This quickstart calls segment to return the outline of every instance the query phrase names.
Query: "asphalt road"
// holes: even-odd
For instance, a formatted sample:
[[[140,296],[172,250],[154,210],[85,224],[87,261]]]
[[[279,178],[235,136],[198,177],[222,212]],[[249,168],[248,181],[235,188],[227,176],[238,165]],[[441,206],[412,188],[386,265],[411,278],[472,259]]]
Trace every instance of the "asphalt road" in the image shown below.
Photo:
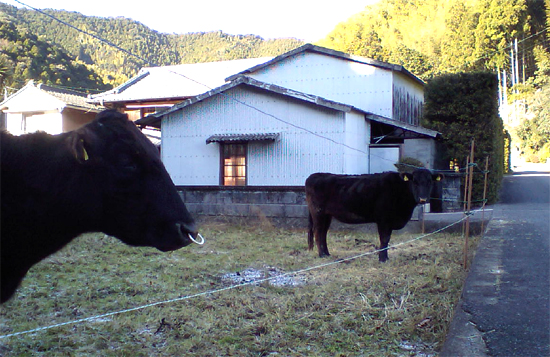
[[[527,357],[550,356],[550,173],[523,171],[504,177],[500,202],[494,206],[493,217],[486,234],[479,246],[472,266],[464,287],[462,299],[458,307],[446,342],[440,356],[518,356]]]

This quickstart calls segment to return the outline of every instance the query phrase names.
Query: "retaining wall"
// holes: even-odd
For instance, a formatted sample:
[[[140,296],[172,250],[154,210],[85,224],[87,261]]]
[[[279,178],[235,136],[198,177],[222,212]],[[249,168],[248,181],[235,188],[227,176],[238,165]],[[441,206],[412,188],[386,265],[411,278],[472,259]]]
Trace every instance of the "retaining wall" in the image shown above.
[[[251,186],[239,187],[207,186],[187,186],[178,188],[181,196],[191,214],[195,215],[210,216],[243,217],[251,217],[281,219],[300,219],[307,220],[307,207],[304,187],[299,186],[285,187],[255,187]]]

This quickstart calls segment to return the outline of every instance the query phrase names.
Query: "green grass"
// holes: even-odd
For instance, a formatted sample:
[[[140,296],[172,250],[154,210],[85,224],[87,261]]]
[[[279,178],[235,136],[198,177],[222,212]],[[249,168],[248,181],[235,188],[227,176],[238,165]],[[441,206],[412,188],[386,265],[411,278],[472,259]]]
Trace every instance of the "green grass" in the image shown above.
[[[216,356],[399,356],[420,354],[435,355],[442,344],[466,274],[461,266],[463,241],[459,235],[441,233],[391,250],[389,263],[380,264],[375,254],[305,272],[296,277],[298,285],[275,286],[268,281],[238,287],[94,320],[48,329],[43,331],[0,339],[0,356],[170,356],[181,355]],[[378,242],[374,235],[350,231],[329,231],[330,258],[321,259],[307,249],[305,230],[278,229],[265,224],[254,226],[211,222],[201,228],[207,242],[202,246],[195,245],[170,253],[162,253],[150,248],[131,248],[110,237],[98,233],[81,236],[63,250],[32,268],[13,299],[1,307],[0,336],[98,315],[233,286],[229,277],[253,269],[265,276],[295,271],[371,251]],[[406,241],[417,236],[395,232],[391,244]],[[471,252],[478,241],[473,238]]]

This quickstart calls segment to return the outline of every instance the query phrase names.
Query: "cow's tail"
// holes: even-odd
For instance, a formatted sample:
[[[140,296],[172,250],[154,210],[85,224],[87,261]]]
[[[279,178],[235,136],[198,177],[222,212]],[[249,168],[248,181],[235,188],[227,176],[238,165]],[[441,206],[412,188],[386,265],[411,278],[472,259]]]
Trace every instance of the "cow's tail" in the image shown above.
[[[312,214],[308,212],[308,249],[311,250],[313,249],[314,245],[314,239],[313,224],[313,220],[311,215]]]

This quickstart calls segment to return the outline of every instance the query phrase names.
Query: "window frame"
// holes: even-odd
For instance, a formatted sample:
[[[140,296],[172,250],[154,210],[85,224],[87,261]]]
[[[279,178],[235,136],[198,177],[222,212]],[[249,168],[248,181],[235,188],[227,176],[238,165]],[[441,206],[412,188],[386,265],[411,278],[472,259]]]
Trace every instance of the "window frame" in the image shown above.
[[[219,185],[225,187],[242,187],[248,185],[248,141],[236,141],[234,142],[220,142],[220,180]],[[244,165],[226,165],[225,161],[226,157],[226,148],[231,147],[236,147],[238,146],[242,146],[242,149],[244,161]],[[240,176],[236,175],[232,176],[226,176],[226,167],[230,166],[237,167],[244,166],[244,176]],[[234,184],[232,185],[226,184],[226,177],[230,177],[234,178],[236,183],[238,182],[238,178],[244,178],[244,184]],[[235,170],[236,173],[239,170]]]

